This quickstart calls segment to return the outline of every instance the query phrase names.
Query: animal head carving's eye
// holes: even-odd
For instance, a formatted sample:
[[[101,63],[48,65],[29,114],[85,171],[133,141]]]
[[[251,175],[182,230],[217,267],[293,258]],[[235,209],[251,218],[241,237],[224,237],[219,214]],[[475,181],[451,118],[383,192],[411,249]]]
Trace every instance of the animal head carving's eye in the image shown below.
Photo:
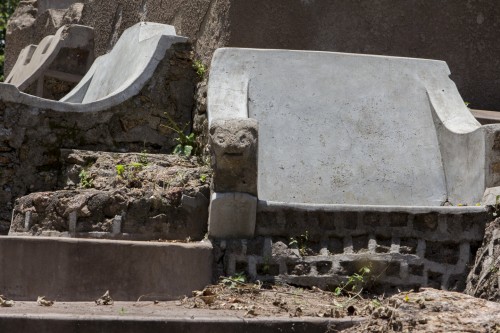
[[[240,137],[240,142],[246,142],[248,141],[247,136],[246,134],[241,134]]]
[[[225,142],[225,138],[222,136],[217,136],[216,140],[219,144],[223,144]]]

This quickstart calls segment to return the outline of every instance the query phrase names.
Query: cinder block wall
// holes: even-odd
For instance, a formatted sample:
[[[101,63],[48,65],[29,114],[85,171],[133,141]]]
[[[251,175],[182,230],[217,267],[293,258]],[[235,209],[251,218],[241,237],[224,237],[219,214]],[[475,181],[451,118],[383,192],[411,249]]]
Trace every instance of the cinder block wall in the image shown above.
[[[246,272],[251,278],[263,281],[283,281],[296,285],[331,289],[365,266],[372,270],[367,279],[366,288],[387,291],[425,286],[453,290],[463,290],[470,265],[483,238],[486,222],[492,219],[491,214],[485,211],[459,213],[436,211],[421,212],[408,210],[404,211],[368,211],[361,208],[341,211],[325,211],[319,210],[303,211],[292,209],[268,209],[260,205],[257,219],[256,238],[249,240],[220,240],[216,242],[219,265],[217,269],[218,274],[232,275],[239,272]]]

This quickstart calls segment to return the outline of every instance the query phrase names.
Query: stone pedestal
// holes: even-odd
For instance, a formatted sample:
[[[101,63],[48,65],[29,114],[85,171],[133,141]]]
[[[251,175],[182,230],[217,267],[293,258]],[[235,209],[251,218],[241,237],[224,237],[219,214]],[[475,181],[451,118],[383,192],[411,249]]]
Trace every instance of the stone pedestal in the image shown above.
[[[215,192],[212,194],[209,212],[209,220],[208,233],[211,238],[254,238],[255,226],[257,207],[257,197],[244,193],[235,192],[225,193],[219,193]]]

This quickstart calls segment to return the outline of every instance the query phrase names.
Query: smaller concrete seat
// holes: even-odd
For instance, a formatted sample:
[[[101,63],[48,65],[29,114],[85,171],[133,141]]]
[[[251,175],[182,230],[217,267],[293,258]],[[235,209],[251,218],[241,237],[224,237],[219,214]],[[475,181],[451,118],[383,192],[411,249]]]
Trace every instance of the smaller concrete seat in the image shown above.
[[[0,227],[10,216],[11,208],[8,203],[28,193],[51,190],[56,186],[60,148],[81,149],[120,152],[138,152],[146,150],[152,153],[170,153],[175,145],[176,133],[165,127],[163,117],[166,112],[178,123],[190,122],[193,103],[192,97],[198,78],[190,63],[192,48],[185,37],[177,36],[173,26],[155,23],[141,22],[125,30],[111,52],[98,58],[78,85],[65,97],[58,101],[37,97],[21,91],[13,84],[0,82],[0,164],[2,171],[0,182]]]
[[[46,36],[38,45],[30,45],[26,47],[21,51],[15,64],[5,81],[16,86],[20,91],[27,92],[40,97],[50,98],[54,97],[44,90],[45,78],[53,78],[70,84],[70,90],[80,81],[89,68],[94,59],[94,29],[90,27],[78,25],[66,25],[62,27],[53,35]],[[36,86],[32,87],[35,82]]]

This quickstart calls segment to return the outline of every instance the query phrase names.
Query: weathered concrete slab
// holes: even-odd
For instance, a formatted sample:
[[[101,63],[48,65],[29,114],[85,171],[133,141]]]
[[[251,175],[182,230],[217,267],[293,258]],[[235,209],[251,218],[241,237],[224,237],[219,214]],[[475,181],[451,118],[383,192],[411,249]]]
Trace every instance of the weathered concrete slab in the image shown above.
[[[449,69],[443,61],[334,53],[273,50],[239,49],[218,49],[213,59],[208,92],[208,112],[210,124],[216,119],[255,118],[259,123],[258,196],[260,200],[304,203],[433,206],[448,202],[474,204],[480,201],[485,187],[485,139],[480,125],[466,107],[449,75]]]
[[[94,59],[94,30],[90,27],[78,25],[68,25],[60,28],[55,35],[46,36],[38,45],[29,45],[21,51],[17,60],[12,70],[4,82],[15,85],[19,90],[27,92],[32,84],[40,80],[37,84],[36,88],[32,88],[32,94],[40,97],[44,97],[44,76],[51,77],[61,81],[73,83],[72,87],[78,83],[89,68]]]
[[[211,283],[212,275],[212,245],[208,242],[180,244],[149,242],[144,242],[46,238],[42,237],[0,237],[0,279],[0,290],[15,300],[36,300],[37,296],[44,295],[48,298],[63,301],[92,301],[100,297],[106,290],[110,290],[115,300],[134,301],[144,294],[149,299],[174,299],[190,293]]]

